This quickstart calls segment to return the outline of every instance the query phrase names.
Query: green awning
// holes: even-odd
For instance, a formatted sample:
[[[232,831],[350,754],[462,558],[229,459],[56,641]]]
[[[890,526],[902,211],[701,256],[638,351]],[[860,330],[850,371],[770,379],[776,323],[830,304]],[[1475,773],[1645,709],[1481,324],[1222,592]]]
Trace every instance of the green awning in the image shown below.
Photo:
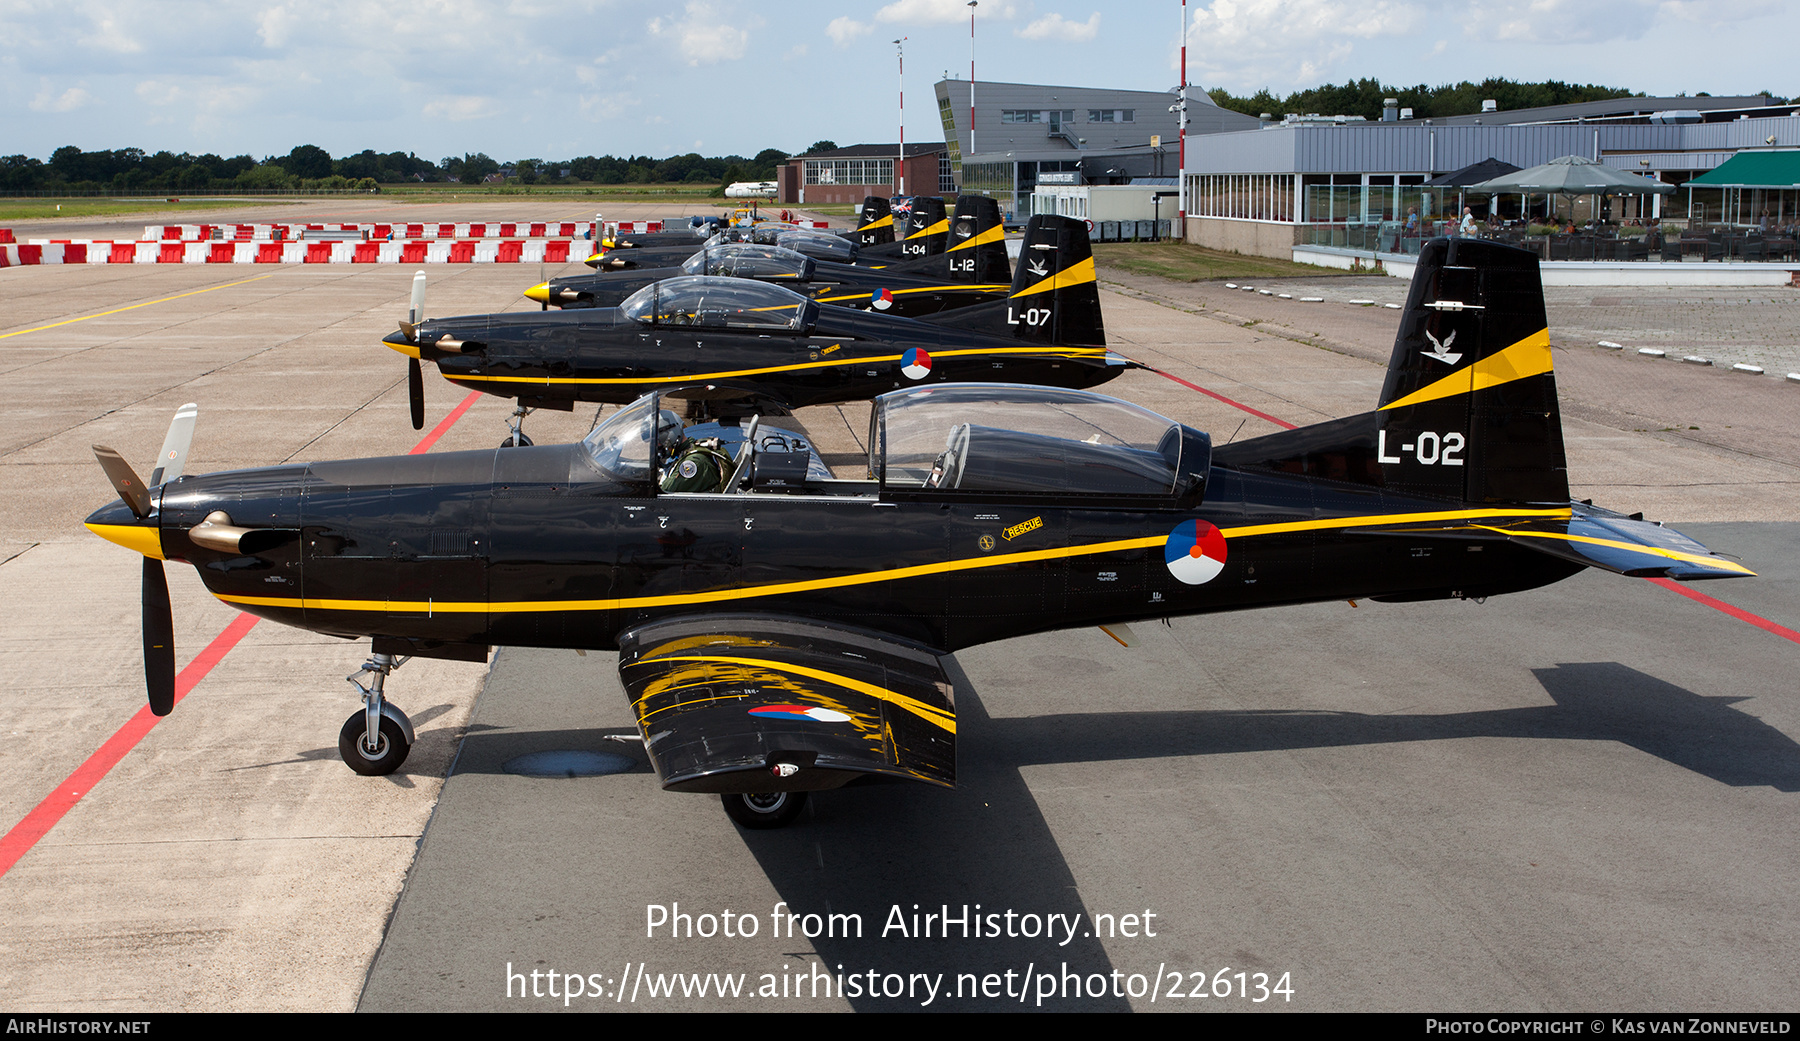
[[[1708,187],[1791,188],[1800,187],[1800,150],[1740,152],[1712,171],[1686,182],[1687,185]]]

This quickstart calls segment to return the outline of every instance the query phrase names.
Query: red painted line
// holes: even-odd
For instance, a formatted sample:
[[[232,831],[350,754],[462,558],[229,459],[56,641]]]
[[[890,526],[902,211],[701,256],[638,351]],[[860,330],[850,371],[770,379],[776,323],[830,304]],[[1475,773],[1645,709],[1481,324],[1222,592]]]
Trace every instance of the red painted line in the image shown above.
[[[471,393],[411,450],[408,454],[420,454],[429,450],[467,411],[482,394],[478,390]]]
[[[160,720],[146,704],[0,840],[0,878],[75,806]],[[241,614],[176,676],[175,703],[179,703],[260,620],[248,614]]]
[[[1158,374],[1193,390],[1213,398],[1221,402],[1289,430],[1296,429],[1297,425],[1280,419],[1249,406],[1243,404],[1218,393],[1166,372],[1152,368]]]
[[[1800,643],[1800,632],[1796,631],[1692,589],[1682,583],[1666,578],[1650,578],[1649,581],[1709,607],[1793,642]]]
[[[4,875],[131,751],[161,719],[145,705],[19,822],[0,839],[0,878]],[[242,612],[176,675],[174,703],[178,704],[240,642],[261,619]],[[429,449],[472,405],[481,392],[473,392],[408,453],[417,455]]]

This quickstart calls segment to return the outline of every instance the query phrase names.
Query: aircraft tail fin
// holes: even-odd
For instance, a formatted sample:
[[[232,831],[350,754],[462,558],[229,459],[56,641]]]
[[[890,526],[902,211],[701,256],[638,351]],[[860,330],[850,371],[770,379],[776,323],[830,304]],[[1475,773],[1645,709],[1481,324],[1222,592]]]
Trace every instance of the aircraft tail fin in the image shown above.
[[[958,309],[924,319],[936,323],[1044,343],[1071,346],[1105,346],[1106,340],[1090,242],[1084,221],[1056,215],[1038,215],[1029,220],[1006,301]]]
[[[859,224],[853,240],[863,247],[892,243],[895,239],[894,230],[895,222],[888,198],[869,196],[864,199],[859,212]]]
[[[1308,474],[1467,503],[1569,503],[1564,447],[1542,288],[1536,255],[1494,242],[1465,238],[1430,240],[1421,252],[1376,411],[1219,447],[1214,460],[1236,466]]]
[[[997,201],[988,196],[966,193],[958,197],[948,225],[946,243],[940,258],[934,258],[929,270],[943,274],[948,281],[969,284],[1005,284],[1011,281],[1011,266],[1006,253],[1002,215]]]
[[[942,253],[946,247],[949,234],[949,219],[943,198],[934,196],[913,197],[911,211],[905,223],[905,234],[900,243],[902,255],[908,259],[931,257]]]

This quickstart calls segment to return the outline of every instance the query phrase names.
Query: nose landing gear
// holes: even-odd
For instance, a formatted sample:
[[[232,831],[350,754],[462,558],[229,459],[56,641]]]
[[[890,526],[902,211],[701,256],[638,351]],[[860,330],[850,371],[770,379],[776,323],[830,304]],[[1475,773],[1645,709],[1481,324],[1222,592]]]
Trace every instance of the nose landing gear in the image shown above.
[[[510,433],[507,439],[502,442],[499,447],[526,447],[534,445],[532,440],[522,432],[523,419],[535,410],[521,404],[516,407],[512,414],[510,422]]]
[[[381,776],[394,772],[405,760],[415,739],[415,732],[409,719],[400,709],[385,701],[383,691],[386,676],[410,659],[377,653],[346,679],[361,692],[365,709],[349,717],[339,733],[339,754],[353,771],[364,776]],[[368,686],[358,681],[363,673],[371,673]]]

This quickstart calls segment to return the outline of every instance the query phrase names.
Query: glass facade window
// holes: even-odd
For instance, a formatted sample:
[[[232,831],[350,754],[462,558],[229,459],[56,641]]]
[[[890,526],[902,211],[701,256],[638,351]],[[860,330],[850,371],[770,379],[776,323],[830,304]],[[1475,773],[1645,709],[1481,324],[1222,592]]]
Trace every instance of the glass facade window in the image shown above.
[[[1055,124],[1075,122],[1075,110],[1002,110],[1001,122],[1006,124],[1029,123],[1048,123]]]
[[[1207,175],[1190,175],[1188,215],[1290,223],[1295,221],[1295,176],[1290,174],[1253,174]]]
[[[803,159],[803,175],[805,185],[881,185],[894,183],[894,159]]]
[[[947,96],[939,99],[939,113],[943,127],[947,153],[944,160],[949,169],[951,180],[947,182],[944,174],[940,171],[940,192],[954,192],[954,178],[961,175],[960,138],[956,131],[953,109],[951,100]]]
[[[1127,123],[1134,122],[1135,109],[1118,109],[1114,110],[1098,109],[1089,109],[1088,114],[1088,123]]]

